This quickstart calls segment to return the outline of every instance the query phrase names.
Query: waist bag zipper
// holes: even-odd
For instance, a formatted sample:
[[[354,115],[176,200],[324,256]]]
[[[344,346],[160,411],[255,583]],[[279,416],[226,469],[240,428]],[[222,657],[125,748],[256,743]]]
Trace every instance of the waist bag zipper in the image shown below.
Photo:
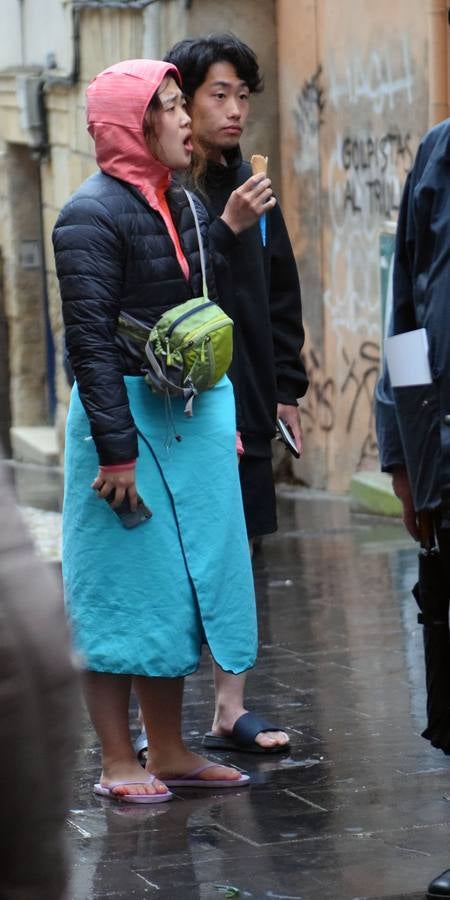
[[[199,327],[198,329],[194,330],[186,336],[181,346],[185,349],[191,346],[203,337],[206,332],[207,337],[209,333],[215,325],[218,328],[224,325],[222,316],[220,316],[210,321],[207,326]]]
[[[175,320],[170,326],[167,330],[166,337],[169,339],[177,325],[185,319],[210,306],[214,305],[213,301],[208,301],[186,312]]]

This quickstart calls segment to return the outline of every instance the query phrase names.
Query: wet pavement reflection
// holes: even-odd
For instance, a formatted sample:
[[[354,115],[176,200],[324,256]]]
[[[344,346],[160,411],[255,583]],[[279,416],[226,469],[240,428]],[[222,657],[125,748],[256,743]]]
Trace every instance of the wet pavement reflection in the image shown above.
[[[69,900],[149,898],[192,900],[217,900],[228,897],[280,900],[392,900],[423,897],[427,882],[450,864],[450,760],[422,739],[425,705],[422,635],[410,590],[415,581],[416,550],[399,523],[350,513],[346,499],[286,488],[279,490],[280,532],[266,539],[254,562],[259,608],[261,650],[257,667],[249,676],[247,706],[275,718],[289,732],[292,744],[291,756],[209,755],[245,767],[252,775],[252,787],[233,791],[181,790],[172,803],[157,807],[132,807],[93,797],[92,786],[99,773],[99,756],[95,737],[86,717],[77,758],[73,806],[66,826],[74,864]],[[193,749],[200,749],[201,734],[212,725],[213,696],[210,666],[206,653],[200,671],[186,681],[185,734]]]

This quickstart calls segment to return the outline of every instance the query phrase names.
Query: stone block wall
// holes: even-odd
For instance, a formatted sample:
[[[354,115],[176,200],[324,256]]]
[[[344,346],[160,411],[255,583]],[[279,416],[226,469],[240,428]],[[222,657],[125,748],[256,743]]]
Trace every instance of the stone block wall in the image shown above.
[[[0,201],[1,216],[0,239],[4,262],[3,277],[4,308],[8,325],[9,347],[9,390],[12,421],[16,424],[35,425],[47,420],[46,382],[45,377],[45,337],[43,307],[43,280],[41,250],[41,235],[38,164],[30,155],[27,148],[19,143],[10,143],[5,147],[0,163],[2,170]]]
[[[382,350],[380,286],[380,235],[387,221],[396,224],[403,186],[419,143],[428,126],[428,11],[422,0],[377,0],[358,0],[358,13],[352,0],[278,0],[282,185],[282,199],[302,281],[307,336],[304,355],[311,386],[301,406],[305,433],[305,452],[302,461],[292,468],[310,485],[346,491],[353,472],[379,467],[373,412],[373,393],[379,372]]]
[[[121,59],[142,57],[143,30],[142,12],[137,10],[87,9],[81,14],[81,64],[77,84],[48,82],[45,93],[50,151],[48,157],[42,164],[42,193],[47,284],[51,324],[57,354],[56,383],[57,397],[56,422],[61,448],[63,444],[64,425],[70,390],[62,364],[62,350],[63,336],[59,289],[55,270],[51,235],[58,213],[73,191],[96,170],[93,142],[87,131],[85,113],[85,91],[89,82],[98,72]]]

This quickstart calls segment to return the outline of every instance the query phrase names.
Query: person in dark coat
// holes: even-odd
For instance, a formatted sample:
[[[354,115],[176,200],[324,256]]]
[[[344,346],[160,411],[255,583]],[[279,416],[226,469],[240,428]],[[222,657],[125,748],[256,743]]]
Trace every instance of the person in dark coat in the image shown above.
[[[404,189],[398,223],[393,273],[393,305],[390,333],[396,335],[422,328],[426,330],[431,380],[428,384],[392,388],[386,366],[376,389],[376,418],[381,467],[392,475],[393,489],[402,504],[405,527],[414,539],[437,545],[440,551],[439,583],[435,587],[443,601],[444,613],[437,625],[445,629],[444,644],[450,657],[448,631],[448,599],[450,595],[450,240],[450,118],[433,127],[423,138]],[[426,897],[450,897],[450,868],[430,883]],[[450,658],[447,659],[447,676],[441,686],[441,706],[450,707]],[[423,734],[437,746],[444,746],[433,742],[429,727]],[[424,525],[427,521],[429,533],[424,538]],[[428,611],[423,610],[425,625]]]
[[[36,557],[30,537],[17,507],[4,464],[0,462],[1,527],[0,536],[0,771],[2,805],[0,824],[0,895],[3,900],[60,900],[66,895],[69,865],[64,829],[65,818],[69,812],[75,746],[78,728],[79,700],[74,658],[71,649],[61,589],[50,568]]]
[[[222,261],[228,253],[229,266],[216,265],[216,277],[222,305],[235,322],[235,351],[230,375],[236,394],[238,428],[241,434],[244,452],[240,460],[240,479],[249,539],[276,531],[277,526],[275,495],[271,461],[271,442],[275,434],[276,417],[281,417],[290,428],[300,451],[303,443],[297,400],[306,392],[308,382],[300,356],[304,340],[299,282],[296,264],[279,204],[271,201],[263,218],[255,213],[248,200],[251,183],[251,165],[242,159],[239,143],[247,119],[251,93],[262,89],[257,59],[253,51],[233,34],[214,34],[207,37],[183,40],[174,46],[164,58],[180,68],[193,124],[193,140],[200,162],[194,175],[198,195],[206,203],[212,219],[209,234],[212,249]],[[216,749],[240,748],[260,752],[275,752],[289,748],[288,736],[267,719],[246,711],[244,704],[245,675],[232,676],[215,668],[216,710],[212,729],[204,738],[204,745]]]
[[[426,328],[432,380],[430,384],[397,388],[392,388],[386,366],[376,389],[376,424],[382,470],[392,474],[394,490],[403,505],[405,526],[414,539],[419,539],[418,514],[423,510],[433,510],[440,528],[444,528],[442,539],[447,540],[450,521],[450,354],[448,308],[450,209],[450,200],[447,188],[450,182],[449,154],[450,140],[450,121],[446,120],[430,130],[420,144],[413,168],[409,174],[404,188],[397,230],[393,279],[393,304],[390,333],[395,335],[421,328]]]

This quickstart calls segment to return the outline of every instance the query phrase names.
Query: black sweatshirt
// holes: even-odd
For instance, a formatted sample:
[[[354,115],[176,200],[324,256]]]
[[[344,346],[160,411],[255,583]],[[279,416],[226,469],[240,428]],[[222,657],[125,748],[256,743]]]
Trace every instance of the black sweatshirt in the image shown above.
[[[234,320],[234,358],[230,374],[235,390],[237,409],[237,422],[247,455],[270,456],[270,440],[275,435],[276,403],[296,405],[297,399],[306,393],[308,381],[300,355],[304,340],[299,279],[294,255],[280,208],[278,204],[266,216],[266,238],[264,247],[259,223],[235,237],[223,220],[215,217],[209,232],[211,251],[216,264],[215,272],[220,304]],[[231,193],[252,175],[250,164],[244,161],[238,148],[226,153],[228,166],[209,162],[204,182],[206,195],[199,191],[199,197],[208,205],[211,215],[220,216]]]

